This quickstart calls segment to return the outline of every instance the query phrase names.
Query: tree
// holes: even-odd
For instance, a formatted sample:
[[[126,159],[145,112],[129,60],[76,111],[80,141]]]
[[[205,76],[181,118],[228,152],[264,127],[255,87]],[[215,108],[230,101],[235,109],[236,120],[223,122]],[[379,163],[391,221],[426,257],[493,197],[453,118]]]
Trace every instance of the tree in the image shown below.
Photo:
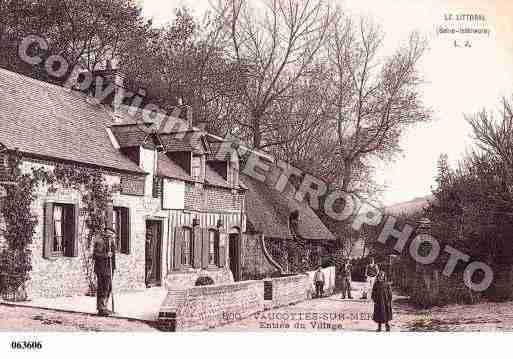
[[[330,99],[332,107],[330,119],[333,136],[331,143],[333,152],[338,158],[337,165],[333,170],[341,180],[340,187],[342,191],[351,191],[359,171],[363,174],[370,170],[368,159],[372,157],[380,159],[389,159],[400,151],[399,140],[404,129],[414,124],[430,120],[430,111],[423,105],[419,89],[422,82],[418,69],[419,62],[428,47],[425,39],[415,32],[410,34],[408,42],[389,57],[378,56],[383,44],[383,34],[379,26],[366,19],[355,20],[345,17],[339,17],[330,27],[330,37],[326,48],[327,58],[332,86]]]
[[[326,40],[328,27],[333,18],[330,5],[321,0],[312,1],[308,0],[295,1],[289,0],[271,0],[259,2],[256,8],[252,8],[247,0],[227,0],[218,4],[218,13],[223,14],[225,21],[225,27],[231,39],[231,54],[243,73],[243,83],[241,104],[245,115],[234,119],[234,134],[239,136],[250,142],[255,149],[263,149],[290,141],[293,136],[274,141],[270,138],[284,124],[271,113],[272,106],[282,100],[287,93],[306,73],[313,62],[317,53]]]
[[[44,64],[33,67],[22,62],[17,56],[17,44],[28,34],[39,34],[47,39],[49,47],[47,56],[54,54],[62,55],[67,61],[70,71],[78,64],[89,70],[93,70],[99,65],[110,59],[117,58],[135,44],[142,43],[151,35],[151,22],[144,19],[141,14],[141,10],[130,0],[0,0],[0,9],[8,15],[0,27],[2,39],[8,39],[9,43],[3,41],[6,52],[0,61],[1,66],[17,72],[23,73],[41,80],[61,84],[65,81],[66,77],[56,79],[49,76],[44,69]]]
[[[513,106],[507,98],[502,98],[502,107],[499,122],[495,117],[493,113],[485,110],[473,115],[466,115],[465,118],[471,126],[473,130],[474,138],[477,142],[478,147],[487,154],[495,158],[502,160],[506,166],[507,180],[511,180],[513,173]]]
[[[201,22],[194,18],[187,8],[176,9],[174,22],[159,30],[157,38],[142,45],[145,56],[138,56],[141,52],[141,43],[133,48],[123,57],[121,65],[124,73],[131,76],[129,86],[133,90],[144,87],[148,98],[164,110],[171,111],[180,101],[192,107],[195,120],[209,122],[209,130],[221,134],[226,127],[225,122],[237,109],[235,100],[237,96],[240,79],[237,66],[228,59],[225,53],[225,35],[219,18],[209,11]]]

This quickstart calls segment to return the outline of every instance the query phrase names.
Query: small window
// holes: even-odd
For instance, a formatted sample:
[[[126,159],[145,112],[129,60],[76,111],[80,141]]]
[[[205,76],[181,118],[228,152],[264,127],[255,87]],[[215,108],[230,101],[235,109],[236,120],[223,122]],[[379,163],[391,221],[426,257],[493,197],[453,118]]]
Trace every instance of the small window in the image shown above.
[[[116,247],[118,252],[125,254],[130,254],[130,228],[129,213],[129,209],[124,207],[114,207],[113,210],[112,222],[113,228],[116,232]]]
[[[63,209],[63,205],[56,205],[53,212],[54,232],[53,242],[52,249],[54,253],[58,253],[63,254],[64,250],[63,241],[64,226]]]
[[[232,183],[231,184],[233,188],[237,188],[239,185],[239,174],[237,169],[235,167],[232,171],[232,174],[231,179]]]
[[[201,158],[196,156],[194,157],[193,157],[191,165],[191,176],[196,180],[200,180],[201,178]]]
[[[219,242],[217,234],[217,232],[213,230],[209,230],[209,265],[218,265],[218,264]]]
[[[159,198],[162,196],[163,186],[163,179],[159,177],[155,176],[153,178],[152,197],[155,198]]]
[[[191,266],[193,261],[193,240],[192,229],[190,228],[184,228],[183,244],[182,248],[181,259],[181,264],[184,266]]]
[[[73,251],[73,242],[75,238],[75,227],[74,206],[66,204],[54,204],[52,220],[53,224],[53,234],[51,238],[51,243],[50,247],[53,255],[62,256],[71,256],[71,252]]]

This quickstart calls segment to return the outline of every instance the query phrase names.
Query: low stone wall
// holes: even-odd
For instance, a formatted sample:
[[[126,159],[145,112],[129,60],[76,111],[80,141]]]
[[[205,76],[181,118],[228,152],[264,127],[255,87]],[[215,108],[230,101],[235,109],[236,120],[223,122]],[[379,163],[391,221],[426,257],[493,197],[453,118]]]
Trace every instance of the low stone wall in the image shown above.
[[[159,321],[170,330],[179,331],[202,330],[218,326],[244,318],[250,315],[264,310],[264,281],[245,281],[231,284],[195,287],[178,290],[170,290],[160,309]]]
[[[307,299],[307,295],[310,285],[309,276],[305,274],[297,275],[284,277],[265,279],[263,280],[266,293],[265,295],[266,303],[266,308],[274,308],[300,302]]]
[[[329,266],[331,267],[321,268],[324,275],[325,280],[324,285],[324,295],[332,295],[335,289],[335,283],[336,273],[335,266]],[[314,278],[316,270],[307,272],[309,284],[311,284],[307,288],[307,294],[308,298],[312,298],[316,291],[315,287]]]
[[[186,269],[178,271],[174,271],[167,274],[165,282],[166,289],[180,289],[194,287],[197,279],[201,276],[207,276],[213,279],[215,285],[227,284],[234,283],[233,273],[228,268],[221,268],[217,269]]]

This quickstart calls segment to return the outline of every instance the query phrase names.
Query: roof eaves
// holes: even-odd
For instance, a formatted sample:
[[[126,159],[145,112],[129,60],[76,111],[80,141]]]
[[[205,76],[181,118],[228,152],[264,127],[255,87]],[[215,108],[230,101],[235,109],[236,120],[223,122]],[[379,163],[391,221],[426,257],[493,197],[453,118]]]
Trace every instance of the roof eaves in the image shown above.
[[[109,171],[118,172],[137,175],[144,176],[148,175],[149,173],[141,169],[137,170],[132,170],[124,168],[115,167],[98,165],[97,164],[77,161],[71,160],[55,157],[42,155],[40,154],[23,151],[20,151],[21,154],[31,158],[37,159],[48,160],[58,162],[68,163],[72,164],[76,164],[88,167],[96,168]]]

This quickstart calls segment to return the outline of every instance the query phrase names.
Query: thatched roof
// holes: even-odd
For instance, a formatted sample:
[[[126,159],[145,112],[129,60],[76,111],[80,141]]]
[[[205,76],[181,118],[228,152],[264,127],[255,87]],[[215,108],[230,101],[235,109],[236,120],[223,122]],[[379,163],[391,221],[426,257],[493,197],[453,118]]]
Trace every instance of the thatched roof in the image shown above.
[[[298,233],[304,238],[308,240],[318,240],[322,239],[331,240],[335,240],[334,236],[326,227],[312,209],[305,202],[299,202],[293,198],[295,190],[289,184],[284,191],[280,193],[274,186],[279,176],[279,169],[274,167],[265,183],[242,173],[241,177],[248,189],[246,196],[246,210],[248,221],[254,231],[263,233],[267,237],[286,239],[293,239],[292,234],[289,229],[289,217],[292,212],[299,211]]]

